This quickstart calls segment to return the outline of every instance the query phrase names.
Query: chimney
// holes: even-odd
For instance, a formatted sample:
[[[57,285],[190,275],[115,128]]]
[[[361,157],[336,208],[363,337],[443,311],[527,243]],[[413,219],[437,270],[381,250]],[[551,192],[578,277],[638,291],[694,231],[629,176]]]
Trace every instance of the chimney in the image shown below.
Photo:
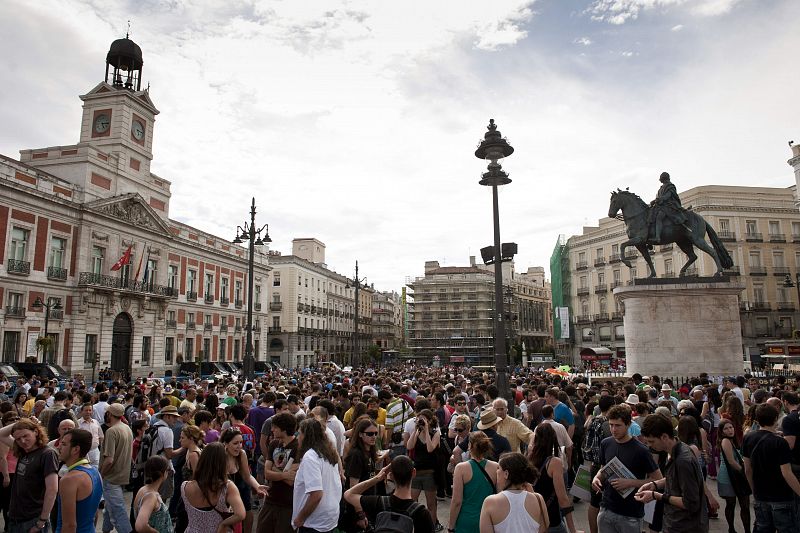
[[[473,256],[469,256],[469,260],[471,268],[476,266],[476,256],[472,255]]]

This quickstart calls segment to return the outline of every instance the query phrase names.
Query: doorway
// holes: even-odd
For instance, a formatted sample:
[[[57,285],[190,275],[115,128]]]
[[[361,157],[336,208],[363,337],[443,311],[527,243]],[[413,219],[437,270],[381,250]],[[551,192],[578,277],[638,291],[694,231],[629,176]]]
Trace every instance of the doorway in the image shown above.
[[[121,372],[127,375],[130,370],[131,340],[132,332],[132,321],[130,316],[126,313],[121,313],[115,318],[113,326],[112,349],[110,367],[111,371]]]

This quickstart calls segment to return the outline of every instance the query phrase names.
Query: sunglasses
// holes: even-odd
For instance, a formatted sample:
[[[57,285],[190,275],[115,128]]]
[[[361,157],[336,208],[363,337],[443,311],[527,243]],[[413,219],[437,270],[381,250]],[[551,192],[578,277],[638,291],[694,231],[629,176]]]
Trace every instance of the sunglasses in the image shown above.
[[[454,430],[458,433],[462,433],[468,430],[465,428],[457,428]]]
[[[369,432],[363,432],[362,434],[368,437],[376,437],[378,433],[377,431],[371,431]]]
[[[458,402],[456,402],[456,405],[466,405],[466,402],[462,401]]]

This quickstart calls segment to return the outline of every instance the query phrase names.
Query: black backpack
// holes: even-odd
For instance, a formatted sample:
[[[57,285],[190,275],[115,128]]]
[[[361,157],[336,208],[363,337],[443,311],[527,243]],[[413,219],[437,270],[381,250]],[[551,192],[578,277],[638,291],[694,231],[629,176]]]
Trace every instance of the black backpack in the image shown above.
[[[377,514],[374,529],[374,533],[414,533],[414,522],[412,517],[415,512],[423,506],[417,502],[413,502],[404,512],[396,512],[392,510],[391,503],[391,496],[384,496],[380,498],[380,507],[381,511]]]
[[[610,431],[606,431],[608,421],[606,417],[601,414],[592,419],[586,432],[583,450],[583,454],[585,459],[593,463],[601,463],[601,444],[602,440],[610,435]]]
[[[147,429],[143,434],[131,474],[132,479],[143,476],[144,465],[149,458],[156,455],[162,451],[163,447],[159,441],[158,436],[158,429],[165,426],[158,422]]]
[[[67,419],[74,420],[74,419],[69,408],[63,408],[52,415],[48,422],[47,429],[48,436],[51,441],[59,438],[58,429],[59,426],[62,421]]]

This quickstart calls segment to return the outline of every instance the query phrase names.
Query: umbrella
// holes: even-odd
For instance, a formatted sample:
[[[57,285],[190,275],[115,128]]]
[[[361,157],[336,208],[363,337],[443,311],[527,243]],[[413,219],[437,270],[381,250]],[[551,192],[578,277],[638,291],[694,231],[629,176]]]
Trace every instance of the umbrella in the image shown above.
[[[567,377],[569,373],[559,368],[551,368],[544,371],[552,375],[558,375],[562,377]]]

